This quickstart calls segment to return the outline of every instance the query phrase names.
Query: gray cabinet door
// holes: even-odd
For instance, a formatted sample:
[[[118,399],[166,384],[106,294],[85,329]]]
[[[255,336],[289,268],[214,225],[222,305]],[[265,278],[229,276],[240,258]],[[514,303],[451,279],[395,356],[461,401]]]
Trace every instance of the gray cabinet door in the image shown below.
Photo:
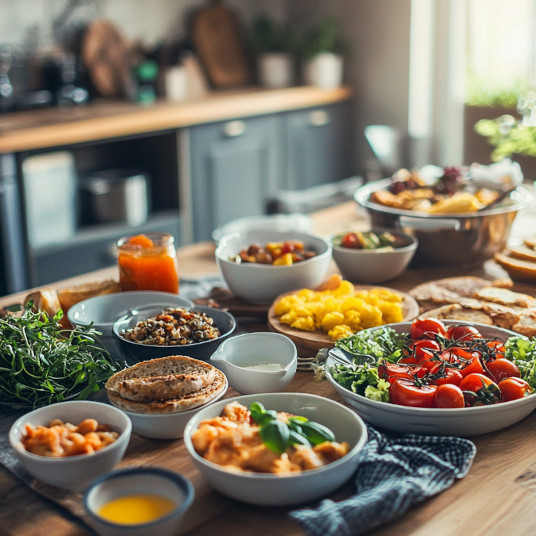
[[[286,113],[287,133],[288,139],[287,143],[288,159],[287,163],[288,189],[302,189],[347,178],[355,174],[352,133],[352,106],[351,101]]]
[[[266,205],[273,192],[282,185],[282,174],[284,167],[281,142],[284,124],[282,118],[275,115],[271,115],[197,126],[189,129],[190,152],[191,160],[190,171],[193,224],[193,240],[197,241],[210,239],[213,229],[236,218],[262,214],[266,212]]]

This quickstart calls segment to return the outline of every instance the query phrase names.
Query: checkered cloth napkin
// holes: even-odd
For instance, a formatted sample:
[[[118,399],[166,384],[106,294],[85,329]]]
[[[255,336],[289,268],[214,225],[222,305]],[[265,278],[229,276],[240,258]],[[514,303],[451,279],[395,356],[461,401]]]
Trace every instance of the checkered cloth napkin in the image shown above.
[[[386,435],[367,425],[369,438],[364,450],[362,460],[353,477],[356,492],[351,497],[338,503],[327,499],[322,501],[317,508],[296,510],[289,514],[309,536],[354,536],[363,534],[402,515],[413,505],[442,491],[467,474],[476,453],[476,447],[471,441],[456,437],[409,434],[397,435]]]

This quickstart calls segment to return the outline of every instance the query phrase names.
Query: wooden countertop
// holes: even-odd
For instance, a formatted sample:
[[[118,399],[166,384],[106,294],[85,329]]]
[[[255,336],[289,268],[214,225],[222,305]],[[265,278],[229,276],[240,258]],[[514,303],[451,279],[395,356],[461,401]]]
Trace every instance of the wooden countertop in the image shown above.
[[[95,101],[85,106],[65,108],[55,108],[0,114],[0,154],[39,149],[107,139],[124,136],[171,130],[203,123],[295,110],[339,102],[350,98],[354,94],[350,88],[323,89],[310,86],[303,86],[273,90],[251,88],[229,91],[213,91],[202,97],[191,98],[178,102],[160,100],[148,106],[124,101]]]
[[[413,535],[456,536],[467,533],[475,536],[495,534],[534,534],[536,461],[536,412],[523,421],[505,430],[472,438],[477,447],[477,454],[468,475],[441,494],[414,507],[400,519],[371,533],[378,536]],[[190,461],[182,441],[159,441],[138,439],[129,449],[121,465],[144,464],[162,465],[183,473],[192,480],[196,493],[194,505],[187,514],[183,534],[198,536],[213,534],[245,536],[301,535],[301,531],[287,515],[289,509],[256,507],[232,501],[212,490]],[[0,469],[0,487],[3,491],[2,506],[0,510],[0,533],[12,536],[80,536],[90,534],[63,511],[35,494],[4,469]],[[455,275],[482,275],[500,277],[505,275],[492,261],[477,269],[454,274],[455,268],[439,267],[407,270],[401,277],[388,283],[390,287],[406,291],[422,281]],[[367,221],[352,202],[321,211],[313,215],[314,229],[321,234],[327,234],[345,227],[366,228]],[[179,261],[183,277],[197,277],[218,273],[213,259],[214,245],[207,242],[179,249]],[[315,383],[310,372],[298,372],[289,390],[318,394],[341,401],[329,382]],[[59,283],[57,286],[117,275],[116,268],[111,268]],[[0,306],[16,302],[24,293],[0,298]],[[342,498],[350,491],[346,489],[333,498]],[[528,286],[532,294],[536,296],[536,286]],[[228,397],[237,394],[230,390]]]

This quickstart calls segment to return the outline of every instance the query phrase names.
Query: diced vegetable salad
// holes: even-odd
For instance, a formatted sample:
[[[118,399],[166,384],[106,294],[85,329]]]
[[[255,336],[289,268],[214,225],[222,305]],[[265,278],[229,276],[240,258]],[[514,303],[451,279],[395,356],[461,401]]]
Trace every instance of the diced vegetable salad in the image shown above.
[[[399,333],[387,326],[361,332],[336,342],[335,346],[356,356],[351,364],[336,363],[329,371],[336,382],[353,392],[373,400],[415,407],[440,408],[457,408],[501,403],[531,395],[536,387],[536,338],[510,337],[505,340],[483,336],[477,328],[468,324],[452,324],[447,327],[441,320],[430,318],[413,320],[409,333]],[[365,363],[357,357],[364,354],[374,356],[375,362]]]

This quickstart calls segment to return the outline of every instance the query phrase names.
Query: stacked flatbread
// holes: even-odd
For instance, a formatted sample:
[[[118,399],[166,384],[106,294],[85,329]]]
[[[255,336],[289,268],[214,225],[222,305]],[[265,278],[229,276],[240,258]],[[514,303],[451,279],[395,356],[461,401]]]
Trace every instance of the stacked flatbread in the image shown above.
[[[494,257],[495,261],[506,270],[512,279],[522,281],[536,282],[536,238],[532,239],[525,239],[523,243],[518,245],[509,245],[502,251],[496,253]]]
[[[536,298],[528,294],[513,291],[509,287],[513,286],[510,280],[498,280],[492,281],[482,278],[470,276],[464,276],[441,279],[420,284],[409,292],[419,303],[421,316],[464,321],[492,325],[511,330],[529,337],[536,336]]]
[[[107,396],[111,403],[123,410],[135,413],[154,414],[166,414],[182,412],[204,405],[214,399],[223,391],[227,389],[227,380],[224,374],[209,363],[185,356],[169,356],[140,362],[113,375],[106,383]]]

